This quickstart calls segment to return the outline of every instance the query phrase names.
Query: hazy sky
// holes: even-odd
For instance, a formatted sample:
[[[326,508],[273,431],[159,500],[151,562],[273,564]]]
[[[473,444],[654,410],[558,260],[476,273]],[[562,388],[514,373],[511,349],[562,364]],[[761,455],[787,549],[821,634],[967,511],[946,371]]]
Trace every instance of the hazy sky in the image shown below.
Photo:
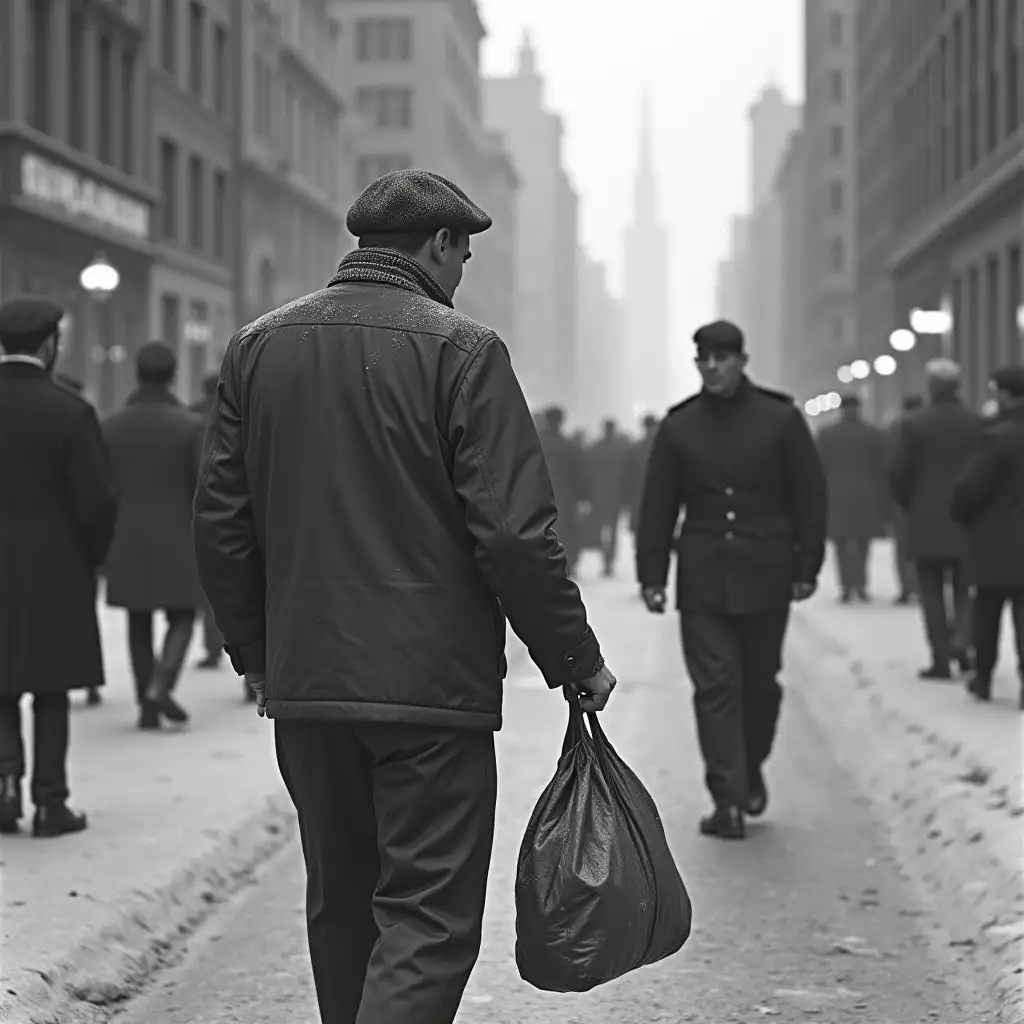
[[[562,114],[566,127],[565,163],[581,198],[581,241],[587,252],[608,264],[615,288],[620,287],[622,234],[631,212],[631,185],[637,153],[637,111],[644,86],[651,95],[661,207],[672,238],[672,345],[681,377],[675,385],[689,391],[691,350],[687,341],[695,326],[713,315],[714,264],[726,252],[729,215],[746,209],[749,188],[747,110],[763,85],[773,78],[791,99],[802,98],[802,0],[593,0],[477,0],[488,32],[483,51],[485,75],[511,73],[524,29],[531,30],[549,108]]]

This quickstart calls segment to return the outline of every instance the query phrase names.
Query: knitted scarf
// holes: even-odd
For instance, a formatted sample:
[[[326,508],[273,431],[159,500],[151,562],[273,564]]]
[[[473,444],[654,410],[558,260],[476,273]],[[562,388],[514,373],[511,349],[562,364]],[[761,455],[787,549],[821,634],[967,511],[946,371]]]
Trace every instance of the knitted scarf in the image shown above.
[[[334,276],[328,283],[328,287],[347,282],[363,282],[390,285],[418,293],[454,309],[453,302],[422,265],[410,256],[393,249],[368,247],[354,250],[342,259]]]

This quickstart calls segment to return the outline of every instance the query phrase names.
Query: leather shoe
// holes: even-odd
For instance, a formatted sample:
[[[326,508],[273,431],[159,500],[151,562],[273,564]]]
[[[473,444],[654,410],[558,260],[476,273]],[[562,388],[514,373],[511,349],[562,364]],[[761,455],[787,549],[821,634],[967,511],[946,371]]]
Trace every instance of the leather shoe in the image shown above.
[[[712,814],[701,819],[700,826],[700,834],[727,839],[745,839],[745,826],[743,814],[740,808],[733,806],[718,806]]]
[[[16,834],[19,830],[19,821],[23,814],[20,781],[16,775],[0,778],[0,834]]]
[[[185,709],[175,701],[167,689],[156,684],[147,693],[147,700],[165,717],[172,722],[183,724],[189,720],[189,716]]]
[[[991,700],[991,680],[986,680],[976,674],[967,681],[966,686],[967,691],[976,699],[983,702],[987,702]]]
[[[87,826],[87,819],[84,813],[73,811],[64,804],[37,807],[33,822],[33,835],[38,838],[51,838],[66,834],[83,831]]]
[[[952,679],[952,673],[948,665],[944,666],[932,665],[918,672],[918,678],[923,680],[942,681],[947,681]]]
[[[753,771],[748,782],[748,798],[746,812],[750,817],[758,817],[764,814],[768,804],[768,795],[764,779],[760,768]]]

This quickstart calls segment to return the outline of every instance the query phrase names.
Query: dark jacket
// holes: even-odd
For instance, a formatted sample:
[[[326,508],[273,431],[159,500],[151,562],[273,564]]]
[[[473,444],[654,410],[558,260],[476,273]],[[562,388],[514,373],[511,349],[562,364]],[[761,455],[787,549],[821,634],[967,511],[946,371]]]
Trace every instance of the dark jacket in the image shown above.
[[[103,427],[122,504],[114,539],[105,565],[107,604],[132,610],[195,609],[203,603],[192,542],[191,517],[202,443],[202,422],[180,404],[179,400],[163,388],[144,384],[128,401],[124,409],[107,420]]]
[[[889,491],[887,477],[887,440],[883,431],[859,418],[846,416],[836,423],[823,428],[817,436],[817,447],[827,482],[829,501],[829,537],[834,540],[869,539],[884,536],[887,531]]]
[[[950,513],[954,482],[980,441],[985,421],[955,398],[944,398],[935,402],[901,422],[889,469],[890,482],[894,498],[907,515],[908,556],[915,561],[962,559],[966,552],[966,534]]]
[[[686,512],[677,544],[677,607],[682,611],[727,614],[763,613],[789,605],[794,582],[815,582],[823,562],[827,508],[824,475],[812,437],[804,419],[789,396],[752,385],[745,377],[734,396],[724,400],[701,392],[671,409],[657,433],[647,467],[637,535],[637,574],[640,585],[666,585],[674,533],[680,509]]]
[[[623,508],[629,505],[626,490],[626,474],[630,445],[627,438],[614,433],[611,437],[603,436],[586,450],[584,467],[587,479],[587,488],[596,518],[599,522],[606,523],[617,519]]]
[[[980,444],[955,482],[950,511],[953,518],[967,529],[969,574],[972,582],[982,587],[1003,588],[1024,588],[1024,401],[1019,401],[987,424]]]
[[[626,459],[624,488],[629,515],[629,530],[635,534],[637,529],[648,459],[657,433],[657,427],[631,444]]]
[[[345,280],[266,315],[231,339],[222,367],[219,397],[207,438],[196,502],[195,541],[203,583],[237,671],[267,671],[267,713],[272,717],[418,723],[450,728],[500,729],[506,616],[553,688],[593,673],[600,653],[576,585],[568,578],[564,551],[554,532],[555,498],[538,436],[504,345],[494,333],[430,297],[413,277],[391,284]]]
[[[118,502],[97,416],[87,401],[55,383],[44,369],[24,362],[0,363],[0,652],[0,696],[55,692],[104,684],[100,635],[96,611],[96,574],[107,553],[114,530]]]
[[[559,532],[577,528],[578,504],[587,499],[587,483],[585,473],[583,453],[578,443],[572,438],[557,430],[543,429],[538,434],[553,487],[558,515],[556,527]]]

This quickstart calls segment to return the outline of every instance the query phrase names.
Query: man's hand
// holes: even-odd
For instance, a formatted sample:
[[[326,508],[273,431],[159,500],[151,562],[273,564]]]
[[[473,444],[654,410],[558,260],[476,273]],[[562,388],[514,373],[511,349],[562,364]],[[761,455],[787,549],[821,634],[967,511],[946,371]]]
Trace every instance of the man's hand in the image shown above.
[[[246,673],[244,678],[246,683],[254,691],[256,698],[257,712],[260,717],[265,717],[266,695],[266,677],[264,673]]]
[[[666,592],[666,588],[662,586],[644,586],[641,590],[641,596],[649,612],[660,614],[665,612],[667,601]]]
[[[589,712],[598,712],[604,709],[617,683],[616,679],[607,666],[603,666],[594,676],[573,685],[573,690],[580,699],[580,705],[583,710]]]
[[[816,592],[816,583],[801,582],[793,583],[792,590],[792,600],[795,602],[800,602],[808,599]]]

